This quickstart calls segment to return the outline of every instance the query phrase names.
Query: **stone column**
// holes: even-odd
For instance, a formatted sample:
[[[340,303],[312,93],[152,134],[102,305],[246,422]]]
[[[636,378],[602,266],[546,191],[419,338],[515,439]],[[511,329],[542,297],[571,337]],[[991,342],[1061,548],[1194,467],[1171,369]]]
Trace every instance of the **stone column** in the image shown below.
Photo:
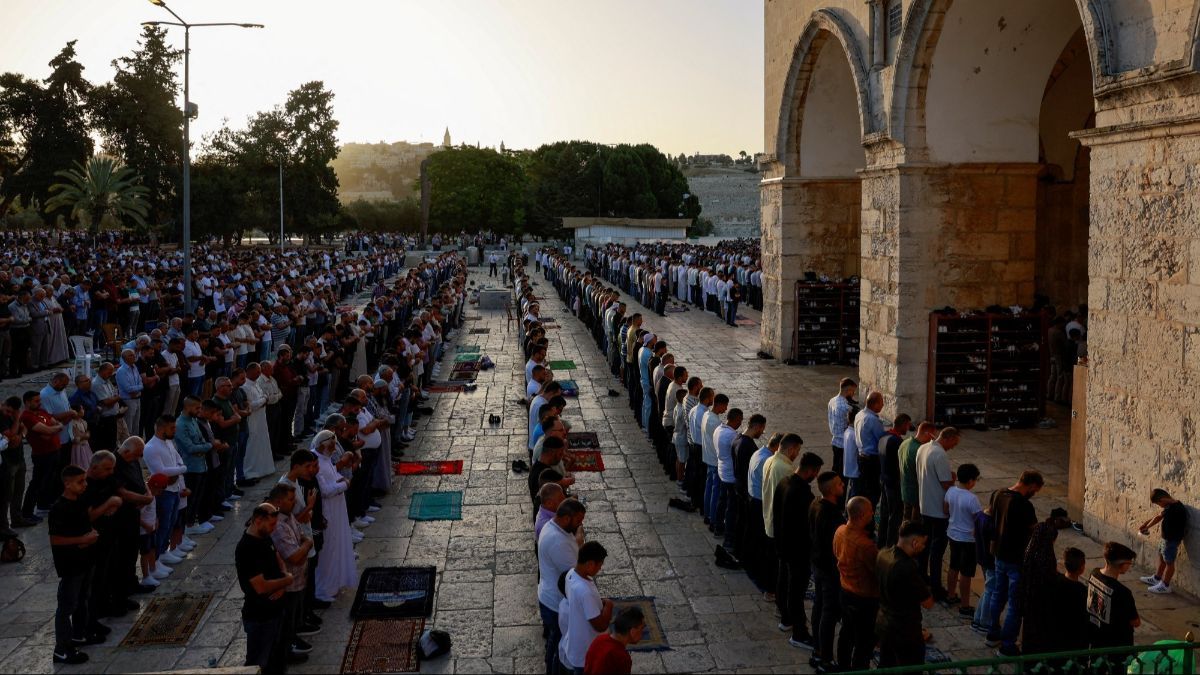
[[[947,305],[961,310],[1032,303],[1034,280],[1037,164],[905,164],[886,167],[875,167],[862,172],[862,321],[860,367],[861,387],[884,392],[889,416],[901,411],[922,419],[926,411],[930,311]]]
[[[764,307],[761,334],[762,350],[782,359],[790,358],[793,333],[795,283],[809,271],[836,278],[858,274],[858,223],[860,212],[860,180],[856,178],[799,178],[777,177],[765,179],[761,184],[762,250],[764,277]]]
[[[1135,547],[1143,564],[1152,567],[1156,559],[1157,532],[1150,538],[1137,537],[1133,528],[1154,512],[1148,500],[1151,489],[1161,487],[1190,505],[1192,529],[1178,561],[1175,586],[1200,593],[1200,576],[1193,551],[1196,540],[1196,486],[1200,484],[1200,452],[1196,447],[1200,422],[1200,169],[1200,118],[1120,124],[1077,133],[1076,137],[1091,148],[1089,267],[1089,379],[1087,395],[1085,529],[1100,540],[1113,539]]]

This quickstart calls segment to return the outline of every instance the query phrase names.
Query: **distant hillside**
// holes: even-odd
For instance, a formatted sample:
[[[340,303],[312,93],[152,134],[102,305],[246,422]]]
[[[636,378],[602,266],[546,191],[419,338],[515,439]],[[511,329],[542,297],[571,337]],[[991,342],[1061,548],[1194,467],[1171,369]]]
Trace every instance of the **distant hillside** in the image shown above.
[[[760,235],[761,217],[759,195],[760,174],[746,171],[742,168],[701,167],[684,169],[691,191],[699,198],[702,208],[702,217],[710,219],[714,223],[715,235],[733,237],[756,237]]]
[[[420,166],[421,161],[443,148],[432,143],[413,144],[405,142],[368,144],[360,143],[350,143],[343,145],[338,157],[331,164],[337,174],[340,186],[339,198],[344,204],[360,199],[371,201],[398,201],[417,194]]]

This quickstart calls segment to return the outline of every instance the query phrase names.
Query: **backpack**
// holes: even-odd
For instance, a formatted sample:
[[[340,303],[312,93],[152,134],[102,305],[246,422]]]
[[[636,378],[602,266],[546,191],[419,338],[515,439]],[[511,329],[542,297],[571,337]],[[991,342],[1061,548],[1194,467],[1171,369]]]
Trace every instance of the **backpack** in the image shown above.
[[[4,539],[0,549],[0,562],[9,563],[18,562],[24,558],[26,553],[26,549],[22,541],[18,537],[15,536]]]

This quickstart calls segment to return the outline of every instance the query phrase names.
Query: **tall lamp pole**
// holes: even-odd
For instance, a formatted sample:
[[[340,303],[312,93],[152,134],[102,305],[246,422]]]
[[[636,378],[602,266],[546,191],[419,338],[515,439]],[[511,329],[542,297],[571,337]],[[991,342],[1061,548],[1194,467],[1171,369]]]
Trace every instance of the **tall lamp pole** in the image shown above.
[[[198,114],[190,100],[190,70],[189,66],[190,50],[190,29],[204,27],[224,27],[263,28],[263,24],[251,23],[189,23],[185,21],[166,4],[165,0],[148,0],[153,4],[164,9],[178,21],[151,21],[141,22],[145,26],[159,26],[164,25],[183,27],[185,32],[184,67],[184,100],[183,115],[184,143],[182,185],[183,193],[183,219],[182,232],[184,260],[183,259],[184,312],[193,310],[193,297],[191,247],[190,150],[190,120]]]

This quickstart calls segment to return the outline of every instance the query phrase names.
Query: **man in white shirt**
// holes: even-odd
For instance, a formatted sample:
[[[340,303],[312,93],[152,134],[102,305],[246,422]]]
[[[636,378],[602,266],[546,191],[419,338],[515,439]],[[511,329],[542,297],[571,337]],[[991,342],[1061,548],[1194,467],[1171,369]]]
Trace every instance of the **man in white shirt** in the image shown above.
[[[546,633],[545,658],[547,672],[556,673],[555,664],[562,635],[559,629],[559,606],[564,597],[558,590],[558,578],[578,563],[580,547],[583,539],[582,525],[586,512],[586,507],[576,499],[568,498],[560,504],[553,519],[545,524],[537,540],[537,550],[539,577],[537,594],[541,619]]]
[[[173,415],[177,413],[181,387],[180,373],[185,370],[181,357],[186,342],[181,338],[177,337],[169,340],[166,349],[160,353],[167,365],[168,391],[163,407],[164,414]]]
[[[180,512],[185,507],[188,494],[182,477],[186,472],[187,468],[174,443],[176,420],[168,415],[164,415],[155,421],[155,436],[146,443],[143,458],[151,474],[167,475],[170,481],[163,493],[156,498],[158,528],[154,534],[154,543],[158,560],[169,565],[180,563],[187,554],[177,548],[169,553],[167,549]]]
[[[594,639],[607,630],[612,620],[613,604],[611,600],[600,596],[594,580],[601,570],[608,553],[599,542],[589,541],[580,548],[577,565],[567,573],[565,586],[568,611],[565,634],[559,649],[559,656],[563,666],[572,672],[582,672],[587,652]]]
[[[720,480],[718,476],[717,450],[714,442],[716,429],[721,423],[720,415],[728,409],[728,397],[723,394],[715,394],[711,408],[705,412],[700,421],[701,428],[700,433],[702,441],[702,455],[706,470],[706,478],[704,498],[705,519],[710,531],[718,536],[724,536],[724,523],[717,520],[717,509],[720,492]]]

